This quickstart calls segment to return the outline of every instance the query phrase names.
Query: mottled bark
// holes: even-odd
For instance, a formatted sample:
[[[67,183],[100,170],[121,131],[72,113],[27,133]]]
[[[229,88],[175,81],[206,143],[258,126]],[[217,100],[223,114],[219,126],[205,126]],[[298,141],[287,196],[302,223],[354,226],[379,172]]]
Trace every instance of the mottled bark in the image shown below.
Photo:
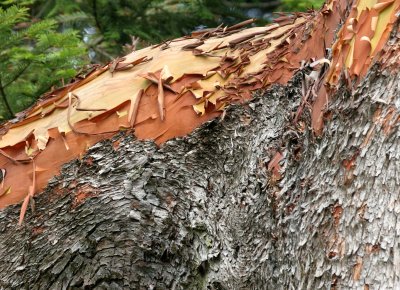
[[[343,89],[333,97],[330,106],[331,118],[327,120],[323,135],[317,139],[309,130],[309,111],[305,109],[299,126],[292,126],[291,122],[300,102],[301,91],[300,72],[287,87],[276,87],[258,96],[246,106],[232,106],[223,120],[218,119],[205,124],[187,137],[169,141],[159,149],[151,142],[136,141],[129,133],[122,133],[110,140],[98,143],[81,159],[65,165],[60,175],[51,181],[45,192],[36,197],[36,211],[28,213],[25,224],[18,229],[19,206],[9,207],[0,212],[0,289],[328,289],[396,289],[400,284],[399,212],[400,132],[398,127],[400,83],[398,73],[381,73],[375,67],[353,93]],[[268,168],[268,164],[278,151],[283,154],[281,181]]]

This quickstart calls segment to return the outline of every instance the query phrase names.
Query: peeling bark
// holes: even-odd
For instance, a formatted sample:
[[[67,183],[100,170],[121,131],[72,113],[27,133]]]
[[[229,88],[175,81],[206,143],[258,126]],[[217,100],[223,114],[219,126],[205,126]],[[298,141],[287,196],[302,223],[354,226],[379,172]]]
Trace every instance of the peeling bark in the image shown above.
[[[245,105],[232,105],[224,117],[207,122],[188,136],[168,141],[159,148],[151,141],[138,141],[128,131],[96,144],[80,159],[65,164],[60,174],[52,179],[43,193],[35,197],[35,211],[28,210],[25,223],[18,228],[19,206],[9,206],[0,212],[0,289],[398,289],[400,282],[400,253],[398,220],[400,209],[398,190],[400,179],[399,104],[400,86],[396,54],[400,37],[398,23],[382,55],[390,55],[374,66],[354,89],[343,84],[329,99],[329,107],[323,111],[324,123],[322,136],[313,135],[310,107],[304,99],[302,84],[307,68],[297,73],[287,86],[278,85],[257,94]]]
[[[375,69],[354,94],[340,91],[329,109],[334,113],[321,138],[316,139],[307,127],[303,131],[288,127],[290,117],[297,109],[300,90],[299,76],[287,87],[276,87],[257,97],[245,107],[235,105],[224,119],[209,122],[187,137],[170,141],[159,149],[151,142],[138,142],[130,134],[122,134],[96,145],[81,159],[65,165],[60,176],[56,177],[36,200],[36,213],[29,212],[24,227],[17,228],[19,208],[14,206],[0,212],[0,258],[1,287],[5,289],[278,289],[342,289],[367,287],[366,289],[396,288],[400,284],[398,266],[399,250],[397,220],[400,209],[396,192],[399,184],[399,132],[395,124],[389,133],[385,132],[386,124],[377,120],[394,108],[398,117],[395,95],[399,94],[398,75],[379,74]],[[278,150],[283,154],[282,168],[285,176],[278,182],[268,170],[268,164]],[[302,119],[309,123],[309,115],[306,110]]]
[[[121,134],[112,140],[98,143],[80,160],[66,165],[60,176],[53,180],[44,193],[37,197],[35,214],[28,213],[26,223],[21,229],[16,227],[19,207],[10,207],[1,212],[2,240],[0,246],[0,255],[4,262],[0,264],[1,286],[5,288],[32,289],[76,289],[80,288],[129,289],[205,289],[206,285],[219,289],[232,289],[237,286],[256,285],[266,277],[259,268],[256,255],[261,253],[254,243],[270,240],[274,226],[271,194],[267,191],[268,175],[265,168],[271,152],[282,145],[279,137],[283,134],[288,110],[295,110],[297,90],[278,87],[263,97],[259,97],[245,108],[240,106],[233,108],[223,121],[215,120],[200,128],[191,136],[167,142],[160,150],[151,142],[141,142],[133,140],[132,136]]]

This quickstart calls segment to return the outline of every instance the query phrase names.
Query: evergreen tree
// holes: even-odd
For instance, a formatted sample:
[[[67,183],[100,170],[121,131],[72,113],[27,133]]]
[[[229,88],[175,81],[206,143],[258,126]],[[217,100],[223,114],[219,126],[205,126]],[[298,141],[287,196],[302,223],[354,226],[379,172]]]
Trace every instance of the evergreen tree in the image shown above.
[[[55,20],[49,19],[39,21],[29,17],[28,1],[3,1],[0,8],[0,100],[0,120],[12,117],[19,111],[32,104],[38,96],[51,89],[51,87],[61,85],[74,75],[86,60],[86,54],[85,47],[79,39],[75,31],[67,29],[58,32],[58,25]],[[18,5],[8,6],[14,2],[19,2]]]

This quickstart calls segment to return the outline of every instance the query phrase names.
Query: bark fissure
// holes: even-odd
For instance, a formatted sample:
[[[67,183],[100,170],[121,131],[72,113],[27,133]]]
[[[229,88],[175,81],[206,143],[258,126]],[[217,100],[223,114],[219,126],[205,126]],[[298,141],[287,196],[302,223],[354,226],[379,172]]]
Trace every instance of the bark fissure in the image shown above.
[[[383,75],[377,69],[369,74],[359,90],[352,94],[345,90],[339,91],[329,110],[334,112],[322,138],[315,138],[307,128],[300,130],[290,125],[299,104],[300,74],[288,88],[277,87],[243,107],[235,106],[224,119],[210,122],[198,129],[190,136],[170,141],[158,149],[152,142],[136,142],[132,136],[121,134],[110,141],[103,141],[92,147],[82,159],[66,165],[60,176],[52,180],[45,192],[37,198],[35,215],[28,213],[26,226],[17,229],[18,207],[11,207],[1,212],[0,227],[3,239],[0,244],[1,268],[1,287],[25,289],[76,289],[80,288],[117,289],[139,288],[174,289],[249,289],[291,288],[295,289],[379,287],[397,285],[398,275],[396,265],[400,248],[396,240],[398,203],[395,191],[400,182],[397,171],[399,155],[397,125],[393,122],[399,116],[394,96],[398,94],[397,75]],[[268,170],[268,164],[277,150],[283,154],[282,168],[285,172],[282,180],[275,180]],[[305,110],[301,122],[309,123],[310,114]]]
[[[159,149],[152,143],[134,141],[132,137],[123,135],[95,145],[82,160],[66,165],[60,176],[52,180],[47,190],[37,198],[35,215],[28,214],[27,224],[18,230],[14,222],[17,207],[10,207],[1,213],[2,224],[9,224],[2,235],[12,237],[0,246],[1,257],[6,257],[9,251],[25,254],[30,259],[19,263],[25,268],[16,279],[11,270],[17,265],[17,261],[2,264],[2,286],[38,289],[49,287],[56,289],[72,287],[106,287],[126,288],[155,287],[159,289],[201,289],[209,285],[217,289],[228,289],[254,281],[251,272],[258,272],[256,267],[245,266],[252,261],[249,255],[254,250],[247,240],[254,230],[247,228],[248,223],[258,225],[248,214],[260,214],[260,220],[271,214],[266,204],[262,205],[257,199],[265,200],[270,197],[262,192],[267,183],[266,163],[270,157],[267,151],[280,146],[288,108],[295,109],[295,101],[285,96],[285,88],[276,88],[263,98],[259,97],[246,108],[238,106],[222,120],[215,120],[200,128],[191,136],[171,141]],[[77,203],[73,203],[85,187],[97,194]],[[259,227],[255,233],[260,240],[266,232]],[[30,251],[21,246],[30,239]],[[53,205],[48,209],[49,202]]]

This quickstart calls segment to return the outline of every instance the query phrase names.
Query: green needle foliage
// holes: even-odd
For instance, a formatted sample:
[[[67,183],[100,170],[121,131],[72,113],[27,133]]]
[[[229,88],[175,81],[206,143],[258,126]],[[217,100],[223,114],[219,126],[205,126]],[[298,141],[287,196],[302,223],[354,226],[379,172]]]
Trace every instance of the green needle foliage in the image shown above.
[[[281,9],[285,11],[304,11],[311,8],[318,9],[320,8],[325,1],[326,0],[282,0],[282,4]]]
[[[81,31],[82,36],[91,54],[92,62],[99,63],[105,63],[120,55],[131,51],[134,45],[137,49],[187,34],[194,30],[199,26],[214,27],[223,22],[238,22],[248,18],[237,6],[226,7],[226,1],[218,0],[90,0],[85,1],[79,0],[37,0],[33,8],[35,13],[45,17],[54,17],[65,26]],[[236,3],[244,1],[232,1]]]
[[[26,4],[30,1],[17,1],[19,6],[14,5],[4,8],[5,4],[13,4],[14,1],[2,1],[0,7],[0,120],[11,118],[19,111],[32,104],[38,96],[49,90],[53,86],[61,85],[63,79],[66,83],[85,62],[86,56],[85,47],[79,39],[76,32],[71,30],[57,31],[58,25],[56,21],[49,19],[40,21],[30,18],[28,8],[20,4]]]

